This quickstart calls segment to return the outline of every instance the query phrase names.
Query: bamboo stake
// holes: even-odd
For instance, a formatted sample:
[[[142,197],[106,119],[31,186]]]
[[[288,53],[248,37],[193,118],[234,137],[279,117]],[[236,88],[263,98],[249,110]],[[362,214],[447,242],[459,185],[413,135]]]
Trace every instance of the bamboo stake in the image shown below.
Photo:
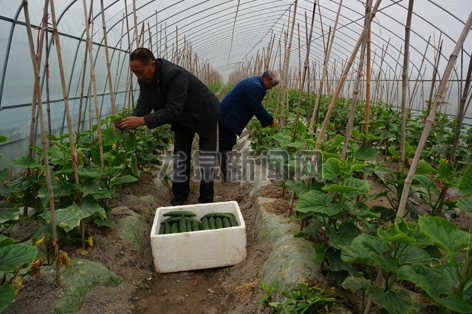
[[[435,101],[427,118],[417,149],[405,182],[398,210],[397,217],[403,217],[405,209],[405,207],[413,177],[415,174],[418,163],[423,149],[435,118],[436,111],[440,102],[443,103],[442,96],[444,92],[455,62],[472,25],[472,12],[471,12],[462,32],[452,53],[443,75],[443,77],[435,97]]]
[[[23,6],[25,17],[26,28],[31,56],[35,79],[34,84],[37,97],[38,110],[41,133],[41,138],[43,153],[45,172],[49,198],[51,214],[51,220],[53,236],[53,243],[55,255],[57,257],[58,249],[58,242],[56,226],[54,203],[54,193],[52,189],[52,185],[50,173],[46,139],[46,133],[44,123],[41,94],[39,66],[34,53],[34,47],[32,34],[27,0],[23,0]],[[61,286],[60,273],[57,261],[55,264],[56,275],[55,277],[57,286]]]
[[[134,27],[135,39],[138,40],[138,27],[136,11],[136,0],[133,0],[133,11],[134,23]],[[138,49],[139,45],[139,41],[137,41],[136,46]],[[125,3],[126,5],[126,0]]]
[[[371,23],[369,22],[367,26],[366,52],[366,86],[365,101],[366,107],[364,119],[364,131],[366,135],[368,134],[369,126],[370,111],[371,95],[371,64],[372,66],[371,59]],[[369,10],[371,11],[372,4],[372,0],[368,0],[369,6]],[[366,137],[362,143],[367,144],[367,138]],[[372,19],[372,12],[370,15]],[[363,173],[361,175],[363,178]]]
[[[400,153],[401,159],[399,162],[400,169],[400,173],[403,173],[403,164],[405,161],[405,152],[406,122],[406,114],[407,90],[409,82],[407,80],[408,69],[409,63],[409,55],[410,35],[411,23],[413,8],[414,0],[409,0],[407,19],[405,29],[405,41],[403,65],[402,82],[402,89],[401,112],[401,130],[400,149]]]
[[[443,42],[441,41],[439,45],[439,49],[436,51],[437,53],[435,57],[435,62],[433,66],[433,76],[431,86],[430,94],[428,100],[428,108],[429,108],[432,101],[433,91],[435,90],[436,78],[438,71]]]
[[[107,69],[110,94],[111,111],[111,115],[114,116],[115,114],[115,102],[113,90],[113,86],[111,73],[111,69],[110,65],[108,48],[107,37],[104,6],[103,1],[104,0],[100,0],[102,17],[102,26],[104,39],[105,51]],[[115,123],[113,123],[115,133],[116,135],[116,127]]]
[[[85,44],[85,53],[83,65],[81,83],[81,89],[79,101],[79,112],[78,116],[77,129],[76,144],[78,143],[80,131],[81,117],[83,98],[85,83],[85,78],[87,65],[88,51],[88,41],[86,41]],[[91,15],[92,14],[88,15],[91,16]]]
[[[155,10],[156,23],[155,28],[156,26],[156,56],[159,57],[159,53],[158,46],[159,43],[158,38],[158,23],[157,10]]]
[[[49,77],[50,79],[49,72],[49,49],[46,48],[45,51],[46,56],[45,57],[45,61],[46,83],[46,102],[47,106],[48,128],[48,143],[51,147],[52,127],[51,115],[50,98],[50,84]],[[45,32],[45,36],[46,44],[48,41],[48,32]],[[40,61],[38,61],[38,66],[40,63]],[[40,60],[40,58],[37,59]]]
[[[115,95],[115,100],[117,97],[117,86],[119,69],[121,52],[122,48],[122,41],[123,35],[124,23],[125,19],[124,18],[124,14],[123,12],[122,25],[121,30],[120,41],[118,57],[117,62],[117,66],[115,78],[115,83],[114,87]]]
[[[85,21],[86,32],[89,50],[90,73],[93,90],[94,96],[95,107],[97,123],[97,129],[99,144],[101,171],[105,173],[104,163],[102,138],[101,134],[100,115],[98,104],[96,85],[94,66],[92,54],[92,41],[90,37],[89,25],[87,23],[88,20],[86,6],[86,0],[83,0],[84,13]]]
[[[130,109],[131,101],[133,104],[133,109],[134,107],[134,94],[132,93],[133,89],[133,76],[131,72],[131,71],[130,67],[128,72],[129,76],[129,82],[130,82],[129,86],[130,94],[128,94],[128,109]],[[130,39],[130,33],[128,16],[127,5],[127,1],[125,0],[125,12],[126,16],[127,34],[128,42],[129,48],[128,46],[129,55],[131,55],[133,47],[132,41]],[[136,35],[137,35],[137,31],[136,31]],[[125,101],[126,103],[126,99],[125,97]],[[136,29],[136,27],[135,26],[135,31]]]

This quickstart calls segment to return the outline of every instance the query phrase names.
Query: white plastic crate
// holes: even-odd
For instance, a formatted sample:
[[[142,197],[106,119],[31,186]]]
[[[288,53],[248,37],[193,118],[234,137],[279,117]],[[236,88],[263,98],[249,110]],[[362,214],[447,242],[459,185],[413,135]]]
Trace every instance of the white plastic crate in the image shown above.
[[[238,203],[234,201],[225,202],[164,207],[157,208],[151,232],[151,244],[155,270],[159,273],[164,273],[221,267],[235,265],[245,260],[247,255],[246,248],[246,227]],[[239,226],[236,227],[208,230],[204,230],[172,234],[158,234],[161,222],[168,218],[162,215],[171,211],[193,211],[198,215],[194,218],[198,220],[205,215],[209,213],[232,213]]]

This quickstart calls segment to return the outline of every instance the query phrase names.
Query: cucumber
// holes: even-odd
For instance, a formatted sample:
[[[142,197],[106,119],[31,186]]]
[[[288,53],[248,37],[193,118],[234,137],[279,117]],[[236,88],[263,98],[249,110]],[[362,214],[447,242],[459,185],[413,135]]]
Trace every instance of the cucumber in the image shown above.
[[[161,225],[160,230],[159,228],[159,233],[157,234],[164,234],[165,232],[166,226],[165,225]]]
[[[238,225],[235,219],[233,218],[229,219],[229,220],[231,227],[235,227],[238,226]]]
[[[216,217],[225,218],[231,219],[229,218],[234,218],[234,215],[231,213],[210,213],[205,215],[201,218],[209,218],[211,217],[218,218]]]
[[[193,230],[192,226],[192,222],[188,220],[186,220],[186,226],[187,232],[189,232]]]
[[[174,217],[181,217],[182,212],[186,217],[191,217],[196,216],[196,213],[189,211],[172,211],[164,214],[162,215],[165,217],[169,216]]]
[[[166,229],[165,230],[165,234],[170,234],[171,232],[171,225],[169,223],[165,223],[164,225]]]
[[[223,226],[222,219],[219,217],[218,216],[215,220],[215,223],[216,229],[220,229],[224,227]]]
[[[209,223],[208,219],[206,218],[202,218],[202,230],[210,230]]]
[[[210,217],[209,220],[209,225],[210,229],[216,229],[215,221],[214,217]]]
[[[184,215],[183,212],[179,221],[179,231],[180,233],[187,232],[186,224],[186,220]]]
[[[192,221],[192,231],[199,231],[200,229],[199,223],[196,221]]]
[[[177,223],[173,223],[171,229],[171,233],[178,233],[179,231],[178,227],[178,223],[176,222]]]
[[[161,223],[161,224],[168,223],[172,224],[172,223],[176,222],[180,222],[181,217],[172,217],[167,219],[162,222]],[[185,220],[196,221],[198,221],[193,218],[189,217],[184,217]]]
[[[230,222],[228,218],[223,218],[223,226],[224,228],[228,228],[231,227]]]

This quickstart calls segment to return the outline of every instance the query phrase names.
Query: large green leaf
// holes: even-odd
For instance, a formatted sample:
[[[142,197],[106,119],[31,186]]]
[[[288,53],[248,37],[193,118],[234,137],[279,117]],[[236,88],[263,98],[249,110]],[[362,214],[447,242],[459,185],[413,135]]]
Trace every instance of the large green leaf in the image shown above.
[[[339,162],[339,160],[334,158],[329,158],[324,164],[323,162],[322,171],[322,177],[330,180],[340,175],[341,175],[341,170]]]
[[[367,204],[366,204],[362,202],[352,203],[348,201],[347,200],[344,204],[344,208],[348,210],[349,211],[351,215],[355,216],[359,219],[374,218],[380,218],[382,214],[378,213],[373,213],[369,211]]]
[[[454,172],[454,167],[442,159],[440,159],[439,164],[438,170],[438,174],[442,177],[446,177],[450,175]]]
[[[302,197],[303,195],[309,191],[309,190],[305,183],[301,182],[297,182],[294,186],[293,189],[294,189],[296,194],[298,198]]]
[[[124,145],[125,150],[129,152],[133,150],[134,150],[135,146],[136,140],[135,134],[133,132],[129,132],[129,137],[125,144]]]
[[[359,189],[355,187],[343,186],[332,184],[333,185],[323,187],[323,190],[328,191],[336,192],[340,193],[355,192],[359,191]]]
[[[9,183],[8,186],[13,188],[19,191],[22,191],[28,188],[33,184],[30,178],[29,178],[21,176],[19,178]]]
[[[121,151],[114,159],[112,163],[112,167],[116,167],[123,168],[126,164],[126,156],[125,152]]]
[[[343,247],[342,250],[341,257],[343,261],[353,263],[360,263],[368,265],[370,260],[370,258],[366,256],[366,255],[351,247]]]
[[[0,271],[7,272],[13,271],[18,267],[29,262],[35,258],[38,252],[35,247],[18,244],[13,244],[1,247],[0,248]]]
[[[77,170],[79,176],[85,178],[98,178],[104,175],[104,173],[98,168],[87,169],[82,167],[79,167]]]
[[[354,162],[351,164],[350,171],[353,172],[363,168],[363,167],[368,166],[370,165],[364,162],[356,161],[358,162]]]
[[[295,208],[296,212],[297,211],[306,213],[319,210],[323,210],[333,201],[333,197],[329,195],[321,193],[322,192],[312,190],[303,195],[299,200]]]
[[[380,151],[366,144],[363,144],[354,154],[354,158],[360,160],[369,160],[374,158]]]
[[[415,241],[411,242],[409,242],[409,245],[422,246],[428,246],[433,244],[433,243],[430,238],[427,237],[421,230],[418,223],[407,223],[408,227],[411,231],[408,234],[408,236],[415,239]]]
[[[107,218],[103,219],[99,217],[96,217],[94,221],[95,224],[100,227],[104,226],[112,228],[114,227],[114,222],[110,213],[107,213],[106,217]]]
[[[364,254],[369,257],[380,265],[384,269],[396,272],[398,270],[396,265],[392,258],[382,256],[384,253],[390,250],[390,246],[388,242],[382,239],[366,234],[361,234],[352,241],[351,246],[354,249]]]
[[[371,281],[361,277],[362,278],[357,278],[350,276],[342,283],[343,288],[346,289],[350,289],[354,294],[357,290],[361,289],[365,289],[371,286]]]
[[[106,217],[106,213],[105,211],[95,199],[91,196],[86,196],[81,199],[81,205],[79,206],[78,204],[74,204],[68,207],[69,209],[73,209],[81,212],[81,214],[80,218],[83,219],[87,218],[97,213],[100,217],[104,218]]]
[[[471,214],[472,214],[472,199],[468,198],[460,197],[457,203],[457,206],[461,209]]]
[[[470,235],[466,232],[458,229],[456,225],[440,217],[420,217],[418,222],[421,229],[436,245],[447,252],[447,258],[450,263],[456,254],[459,254],[459,248],[467,247]]]
[[[387,241],[393,242],[397,242],[410,243],[416,240],[408,235],[412,231],[401,217],[398,216],[399,222],[391,225],[387,229],[382,226],[377,233],[379,237]]]
[[[380,219],[383,221],[387,221],[392,219],[395,215],[396,213],[394,209],[381,206],[373,206],[371,209],[370,207],[370,211],[374,213],[380,213],[381,217]]]
[[[418,163],[416,171],[416,174],[420,175],[424,175],[437,172],[432,166],[428,164],[425,160],[421,159]]]
[[[82,215],[82,211],[76,208],[67,207],[69,208],[55,210],[55,215],[56,225],[63,228],[67,228],[72,229],[78,226]],[[48,211],[40,215],[43,218],[47,221],[51,223],[51,213],[52,212]]]
[[[15,299],[15,287],[12,285],[0,285],[0,313],[8,307]]]
[[[472,196],[472,162],[467,168],[460,183],[458,187],[460,191],[464,194],[471,196]]]
[[[398,243],[397,250],[393,249],[392,256],[394,256],[398,263],[403,264],[413,264],[418,263],[425,264],[430,264],[431,260],[427,252],[423,249],[417,246],[412,246],[408,244],[404,243]]]
[[[19,219],[20,215],[20,209],[16,207],[12,207],[14,208],[1,208],[0,211],[0,224],[10,220],[15,220]]]
[[[116,189],[107,189],[95,183],[89,182],[87,182],[82,185],[80,184],[76,184],[75,187],[80,191],[85,194],[94,195],[94,197],[97,196],[101,198],[105,198],[110,197],[112,196],[115,190]]]
[[[385,167],[377,166],[376,166],[374,170],[376,173],[385,174],[395,173],[395,171]]]
[[[346,180],[345,185],[346,186],[356,188],[359,190],[355,191],[350,191],[346,193],[346,197],[351,200],[358,195],[367,194],[369,193],[369,185],[368,181],[366,181],[351,177]]]
[[[371,297],[374,302],[379,305],[388,310],[388,313],[393,314],[402,314],[409,313],[413,306],[413,303],[410,295],[407,290],[401,289],[391,289],[385,292],[384,290],[376,286],[369,286],[366,291]]]
[[[335,248],[340,249],[344,246],[349,246],[354,238],[358,236],[362,233],[352,220],[347,222],[343,222],[337,231],[332,227],[327,228],[326,234],[329,239],[329,244]]]
[[[101,164],[100,153],[99,145],[98,143],[93,145],[90,148],[90,153],[92,157],[92,159],[95,165],[99,165]]]
[[[452,310],[463,313],[472,313],[472,305],[467,303],[467,301],[462,299],[457,296],[454,296],[455,290],[454,286],[458,281],[457,273],[453,264],[447,264],[429,268],[420,264],[415,264],[411,265],[406,265],[401,267],[398,273],[398,278],[401,279],[410,281],[425,290],[431,298]]]
[[[132,176],[128,175],[127,176],[119,177],[118,177],[111,181],[110,186],[118,185],[120,184],[134,182],[138,180],[138,179]]]
[[[0,181],[4,181],[3,180],[7,179],[7,178],[10,173],[10,169],[9,168],[5,168],[1,170],[0,171]]]
[[[417,184],[419,184],[436,194],[439,194],[439,192],[436,186],[427,176],[423,175],[415,175],[413,178],[413,184],[419,185]]]
[[[12,194],[13,195],[17,195],[17,190],[11,187],[3,185],[0,184],[0,196],[6,197]]]
[[[35,161],[32,157],[28,156],[23,156],[19,157],[10,163],[11,166],[17,166],[25,168],[35,168],[40,167],[40,164]]]
[[[328,261],[329,265],[330,271],[340,271],[344,270],[349,271],[352,267],[350,263],[344,262],[341,258],[341,252],[340,250],[336,250],[336,251],[330,247],[325,253],[325,255]]]

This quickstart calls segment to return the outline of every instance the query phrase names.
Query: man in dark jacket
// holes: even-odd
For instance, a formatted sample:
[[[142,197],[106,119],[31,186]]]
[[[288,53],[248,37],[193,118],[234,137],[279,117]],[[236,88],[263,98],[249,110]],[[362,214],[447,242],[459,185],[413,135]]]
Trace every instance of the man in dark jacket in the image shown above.
[[[174,198],[171,202],[172,206],[182,205],[187,198],[190,190],[189,184],[191,152],[192,144],[196,132],[199,136],[201,178],[199,203],[213,202],[214,193],[213,186],[213,180],[215,164],[216,138],[216,130],[219,111],[219,101],[207,87],[195,76],[183,68],[166,60],[154,57],[151,51],[145,48],[138,48],[130,56],[130,69],[137,76],[140,87],[140,96],[131,117],[125,118],[117,122],[117,127],[123,130],[133,129],[145,125],[151,129],[166,124],[170,124],[175,134],[174,148],[173,181],[172,185]]]
[[[230,153],[236,143],[236,133],[239,137],[243,130],[252,118],[254,114],[261,123],[262,127],[271,126],[278,123],[277,119],[273,118],[262,105],[262,100],[266,94],[266,90],[270,90],[279,83],[279,74],[275,71],[271,70],[267,70],[260,76],[249,77],[238,82],[224,98],[221,102],[220,107],[220,115],[218,120],[219,132],[220,167],[225,181],[227,178],[227,163],[231,158]]]

